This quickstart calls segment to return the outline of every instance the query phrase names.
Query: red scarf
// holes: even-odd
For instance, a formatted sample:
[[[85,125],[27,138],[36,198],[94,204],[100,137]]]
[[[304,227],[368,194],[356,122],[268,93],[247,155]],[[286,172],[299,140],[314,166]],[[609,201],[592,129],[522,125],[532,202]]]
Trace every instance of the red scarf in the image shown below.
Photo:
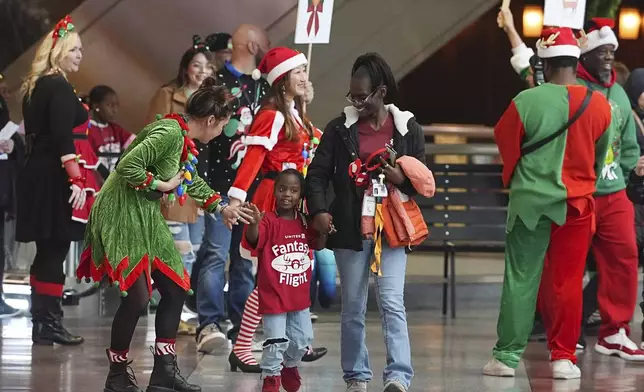
[[[318,34],[319,28],[319,17],[318,13],[323,12],[323,3],[320,3],[316,6],[310,4],[306,12],[311,14],[308,21],[307,29],[307,33],[311,36],[311,30],[314,26],[315,30],[314,36]]]
[[[595,84],[600,85],[606,88],[610,88],[616,83],[616,79],[617,75],[615,69],[611,70],[611,78],[608,83],[604,83],[599,81],[586,70],[579,61],[577,69],[577,76],[582,79],[588,82]]]

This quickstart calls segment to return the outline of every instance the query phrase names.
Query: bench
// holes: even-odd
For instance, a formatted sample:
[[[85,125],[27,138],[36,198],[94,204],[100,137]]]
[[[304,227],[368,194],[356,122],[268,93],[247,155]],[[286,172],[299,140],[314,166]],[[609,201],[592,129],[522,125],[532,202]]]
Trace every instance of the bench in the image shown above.
[[[494,253],[504,252],[505,228],[508,200],[508,193],[503,187],[501,175],[502,166],[498,164],[430,164],[429,167],[434,175],[437,190],[435,196],[429,199],[421,197],[416,198],[430,232],[428,238],[416,249],[443,252],[444,262],[442,307],[443,316],[447,314],[448,298],[451,306],[451,317],[455,319],[456,313],[455,261],[457,252],[471,252]]]

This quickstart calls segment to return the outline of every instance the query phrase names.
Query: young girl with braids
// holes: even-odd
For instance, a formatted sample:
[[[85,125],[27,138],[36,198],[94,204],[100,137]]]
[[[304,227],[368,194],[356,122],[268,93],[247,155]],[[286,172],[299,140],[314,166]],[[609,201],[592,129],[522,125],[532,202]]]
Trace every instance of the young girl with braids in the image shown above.
[[[191,96],[186,105],[186,114],[170,114],[144,128],[123,154],[113,173],[108,177],[92,209],[85,236],[85,250],[82,254],[77,273],[78,278],[91,278],[98,283],[105,276],[121,290],[122,299],[113,321],[110,347],[107,351],[110,367],[105,386],[104,392],[141,392],[129,366],[128,351],[137,322],[151,295],[151,277],[162,295],[157,309],[155,326],[154,365],[147,392],[199,392],[202,388],[188,383],[179,371],[176,358],[175,341],[184,301],[190,291],[190,279],[160,209],[160,200],[165,193],[169,200],[178,199],[179,204],[185,203],[187,193],[206,211],[220,214],[228,229],[238,222],[246,223],[251,217],[249,208],[221,204],[221,197],[207,186],[196,170],[198,152],[192,139],[197,139],[204,143],[219,135],[232,114],[232,97],[226,88],[214,86],[214,79],[208,78]]]
[[[301,203],[305,184],[303,175],[297,169],[287,169],[276,175],[273,194],[274,208],[262,214],[255,204],[250,204],[253,216],[245,232],[245,242],[258,253],[257,286],[261,297],[259,312],[263,318],[265,340],[261,364],[263,383],[262,392],[279,392],[281,386],[288,392],[295,392],[299,390],[301,382],[297,366],[306,352],[313,339],[313,332],[309,309],[311,302],[309,294],[312,274],[312,249],[320,249],[324,247],[324,238],[315,234],[307,224],[306,218],[298,209]]]
[[[273,192],[275,178],[282,170],[293,169],[304,173],[320,134],[305,116],[301,116],[297,109],[302,107],[308,79],[305,69],[307,59],[303,54],[289,48],[279,47],[270,50],[265,56],[259,66],[259,71],[266,75],[272,90],[271,98],[259,110],[245,140],[248,149],[228,194],[232,206],[240,205],[246,201],[247,192],[260,170],[263,177],[254,194],[253,202],[262,212],[270,212],[275,210],[275,199]],[[245,305],[239,336],[229,357],[229,362],[233,371],[239,368],[245,372],[262,372],[251,352],[252,337],[261,319],[259,312],[261,297],[256,288],[251,294]],[[255,259],[254,250],[243,237],[240,249],[241,256],[248,259]]]

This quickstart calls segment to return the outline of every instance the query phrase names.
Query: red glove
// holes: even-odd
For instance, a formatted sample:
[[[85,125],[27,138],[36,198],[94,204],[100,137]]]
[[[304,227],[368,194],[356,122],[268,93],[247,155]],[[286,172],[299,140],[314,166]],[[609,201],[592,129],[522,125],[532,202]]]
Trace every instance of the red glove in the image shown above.
[[[67,173],[69,178],[69,182],[78,186],[83,189],[85,185],[85,178],[81,176],[80,168],[77,161],[75,157],[70,159],[62,163]]]

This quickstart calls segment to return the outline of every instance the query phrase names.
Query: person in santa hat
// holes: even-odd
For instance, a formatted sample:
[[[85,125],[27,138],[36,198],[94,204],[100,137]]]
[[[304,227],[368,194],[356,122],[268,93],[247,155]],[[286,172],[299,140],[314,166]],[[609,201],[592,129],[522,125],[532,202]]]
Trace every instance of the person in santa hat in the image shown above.
[[[304,97],[307,92],[308,78],[305,68],[307,60],[303,53],[284,47],[278,47],[270,50],[259,64],[258,71],[267,75],[266,79],[271,87],[271,94],[258,111],[246,137],[247,151],[228,194],[231,205],[237,206],[247,201],[247,193],[257,175],[261,172],[262,178],[253,196],[253,203],[263,212],[275,211],[275,199],[273,194],[274,180],[278,173],[287,169],[295,169],[305,174],[322,132],[315,128],[301,110],[304,104]],[[249,348],[255,331],[260,320],[258,310],[261,293],[255,288],[246,303],[238,337],[229,359],[232,370],[237,368],[249,372],[260,371]],[[257,260],[254,252],[243,237],[240,248],[241,255],[244,259]]]
[[[504,163],[502,180],[510,190],[505,257],[506,263],[501,305],[497,329],[498,339],[493,351],[493,357],[483,369],[483,374],[491,376],[514,376],[532,329],[538,294],[547,332],[553,378],[562,379],[580,378],[580,371],[576,364],[576,344],[580,331],[582,300],[582,284],[586,257],[594,227],[595,204],[593,196],[611,135],[611,107],[603,95],[577,83],[575,72],[581,52],[577,39],[569,28],[544,29],[537,44],[538,56],[544,61],[544,75],[547,83],[520,93],[513,101],[495,127],[495,139]]]
[[[639,348],[630,338],[629,324],[637,301],[637,278],[638,258],[636,236],[632,226],[622,224],[634,221],[634,209],[626,194],[625,188],[629,174],[635,167],[640,154],[635,119],[631,113],[630,101],[623,88],[616,82],[617,76],[613,67],[619,43],[614,31],[614,20],[606,18],[593,18],[587,22],[584,33],[580,33],[581,55],[577,71],[577,83],[604,94],[612,106],[612,137],[603,168],[598,180],[595,196],[597,221],[596,232],[592,242],[592,253],[596,262],[599,279],[597,296],[602,322],[595,351],[605,355],[616,355],[625,360],[644,361],[644,342]],[[526,70],[534,53],[521,42],[514,42],[512,63],[518,74],[528,77],[532,74]],[[508,17],[504,14],[506,22]]]

